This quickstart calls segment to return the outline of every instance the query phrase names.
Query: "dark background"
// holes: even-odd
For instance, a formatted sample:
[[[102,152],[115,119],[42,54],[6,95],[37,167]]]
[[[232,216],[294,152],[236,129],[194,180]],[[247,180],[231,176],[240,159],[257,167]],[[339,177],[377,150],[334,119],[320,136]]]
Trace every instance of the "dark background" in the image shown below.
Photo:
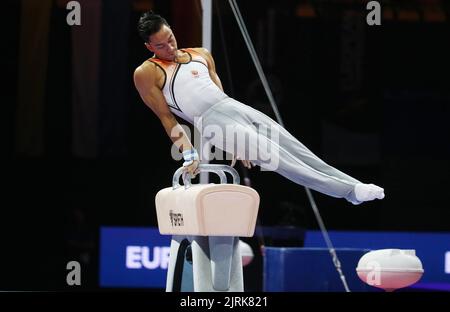
[[[75,113],[79,98],[74,91],[74,50],[81,48],[72,41],[74,29],[84,35],[93,31],[87,25],[67,26],[65,1],[51,1],[46,41],[45,68],[40,105],[18,99],[39,83],[27,74],[44,59],[32,53],[23,69],[23,39],[33,40],[42,35],[41,27],[24,34],[24,6],[39,6],[44,2],[7,0],[3,16],[2,85],[3,165],[0,290],[67,289],[65,264],[71,260],[80,260],[86,273],[82,288],[98,289],[98,235],[100,226],[156,226],[154,195],[161,189],[170,185],[173,172],[181,165],[170,157],[171,143],[155,115],[143,103],[134,87],[132,77],[134,69],[151,56],[136,33],[136,23],[141,13],[150,8],[166,17],[176,34],[179,47],[199,46],[201,42],[201,15],[199,1],[126,0],[101,2],[101,28],[98,39],[98,57],[86,55],[77,61],[94,62],[97,100],[81,114]],[[260,1],[240,0],[239,4],[256,49],[272,87],[287,129],[321,158],[341,170],[367,183],[374,183],[385,188],[386,199],[357,206],[314,192],[314,196],[328,229],[338,230],[403,231],[450,231],[448,196],[450,185],[449,72],[450,9],[446,0],[382,1],[382,26],[367,26],[365,1]],[[213,23],[213,55],[225,90],[229,95],[274,117],[227,1],[215,1]],[[265,226],[287,225],[305,229],[317,229],[317,225],[303,188],[274,173],[240,169],[241,176],[248,175],[261,197],[259,224]],[[259,289],[260,267],[256,261],[253,269],[248,267],[250,288]],[[270,238],[258,236],[248,241],[256,249],[261,242]],[[82,23],[89,6],[81,0]],[[83,133],[75,138],[82,145],[73,143],[76,130]]]

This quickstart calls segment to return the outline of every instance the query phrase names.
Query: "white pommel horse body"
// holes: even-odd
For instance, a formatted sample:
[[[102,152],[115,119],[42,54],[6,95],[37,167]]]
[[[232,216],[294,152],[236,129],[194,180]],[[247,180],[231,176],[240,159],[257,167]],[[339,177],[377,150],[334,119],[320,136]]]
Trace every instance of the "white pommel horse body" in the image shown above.
[[[166,286],[166,292],[183,291],[208,292],[220,291],[225,292],[240,292],[244,291],[242,260],[239,248],[239,237],[251,237],[254,233],[260,200],[259,195],[255,190],[249,187],[240,185],[239,175],[235,169],[226,165],[200,164],[200,172],[212,172],[217,174],[221,179],[221,184],[191,184],[190,175],[183,175],[184,188],[180,186],[179,179],[183,172],[183,168],[178,168],[173,177],[173,186],[160,190],[155,198],[159,231],[163,235],[172,235]],[[185,258],[192,257],[192,271],[187,272]],[[227,184],[226,171],[233,176],[233,184]]]

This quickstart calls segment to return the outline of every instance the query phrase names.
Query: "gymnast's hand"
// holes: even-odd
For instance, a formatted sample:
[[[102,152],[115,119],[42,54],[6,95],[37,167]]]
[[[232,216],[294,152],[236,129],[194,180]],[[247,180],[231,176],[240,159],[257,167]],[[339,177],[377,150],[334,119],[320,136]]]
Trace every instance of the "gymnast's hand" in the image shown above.
[[[199,164],[199,162],[198,160],[194,160],[190,165],[184,166],[184,171],[185,173],[189,173],[193,179],[197,174],[198,174],[200,169],[198,168]]]
[[[199,163],[199,157],[198,153],[195,148],[191,148],[183,151],[183,159],[185,160],[183,164],[185,174],[189,173],[193,179],[199,172],[199,167],[198,169]]]

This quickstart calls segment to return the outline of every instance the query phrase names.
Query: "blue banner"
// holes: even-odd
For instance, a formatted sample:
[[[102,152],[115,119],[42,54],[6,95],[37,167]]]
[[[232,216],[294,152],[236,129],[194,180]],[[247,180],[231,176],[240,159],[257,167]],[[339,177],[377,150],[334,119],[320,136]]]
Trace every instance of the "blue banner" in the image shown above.
[[[165,288],[167,270],[170,252],[170,244],[171,236],[161,235],[156,227],[140,228],[114,227],[102,227],[100,235],[100,287],[107,287]],[[330,236],[335,248],[351,248],[371,250],[395,248],[400,249],[415,249],[417,257],[422,261],[424,273],[420,281],[410,287],[425,290],[445,290],[450,291],[450,233],[408,232],[377,232],[329,231]],[[320,231],[306,231],[304,244],[304,248],[322,248],[326,246]]]
[[[102,227],[100,234],[100,287],[128,287],[151,288],[165,288],[168,263],[170,251],[170,242],[171,236],[161,236],[157,228],[137,228],[115,227]]]

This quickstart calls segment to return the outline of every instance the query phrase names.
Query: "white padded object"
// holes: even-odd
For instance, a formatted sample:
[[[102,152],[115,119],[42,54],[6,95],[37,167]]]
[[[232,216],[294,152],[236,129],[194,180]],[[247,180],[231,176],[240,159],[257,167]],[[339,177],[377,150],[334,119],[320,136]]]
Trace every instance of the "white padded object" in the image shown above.
[[[416,255],[414,250],[390,249],[382,249],[366,253],[359,261],[356,271],[361,280],[372,286],[384,289],[388,291],[392,291],[396,289],[409,286],[417,282],[422,276],[424,271],[421,261]]]
[[[193,185],[186,189],[182,187],[174,189],[170,187],[160,190],[156,195],[155,200],[159,230],[161,234],[170,235],[226,236],[234,236],[249,237],[253,236],[255,228],[260,199],[258,193],[252,188],[236,184],[212,184],[199,184]]]
[[[254,257],[254,253],[250,245],[246,243],[241,240],[239,240],[239,244],[240,252],[242,259],[242,265],[245,266],[251,263]]]

